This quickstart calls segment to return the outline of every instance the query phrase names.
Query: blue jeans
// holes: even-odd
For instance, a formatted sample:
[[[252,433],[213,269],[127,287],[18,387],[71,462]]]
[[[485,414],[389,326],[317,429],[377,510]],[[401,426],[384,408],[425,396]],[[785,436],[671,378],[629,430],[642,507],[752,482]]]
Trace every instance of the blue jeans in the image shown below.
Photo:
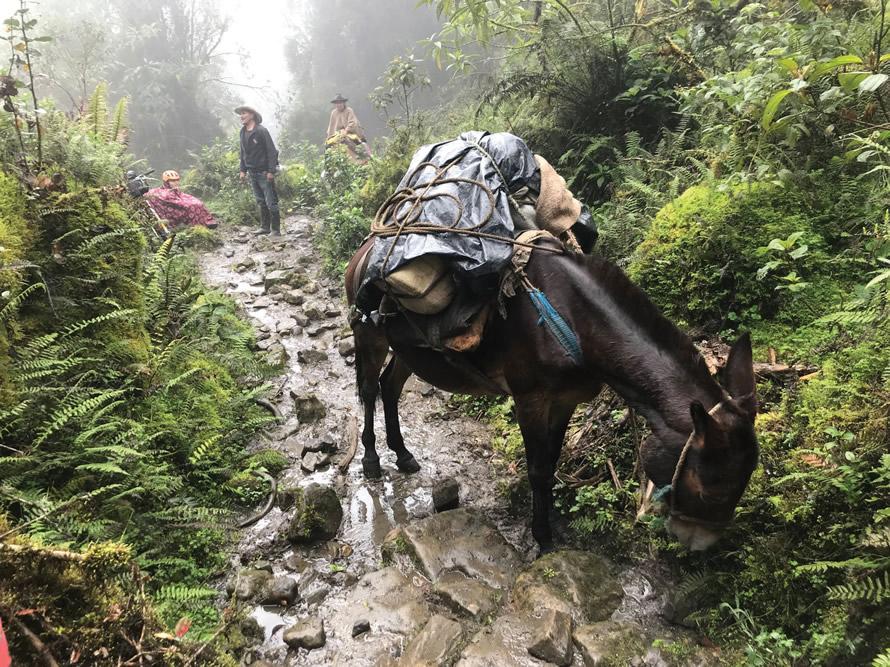
[[[261,207],[264,205],[272,212],[279,212],[279,201],[274,181],[267,178],[264,172],[247,171],[248,177],[255,198],[257,202]]]

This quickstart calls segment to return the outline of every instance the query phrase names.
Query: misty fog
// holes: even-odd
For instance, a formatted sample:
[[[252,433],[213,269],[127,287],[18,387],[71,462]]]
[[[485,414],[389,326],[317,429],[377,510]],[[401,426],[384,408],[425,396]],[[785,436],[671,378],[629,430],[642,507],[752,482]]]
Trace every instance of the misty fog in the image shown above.
[[[346,96],[371,138],[385,135],[388,126],[367,98],[391,59],[409,52],[425,57],[417,42],[437,31],[436,15],[429,7],[416,8],[416,0],[274,0],[247,4],[233,0],[81,0],[75,6],[67,0],[44,0],[29,4],[32,17],[39,19],[39,33],[53,37],[41,50],[49,66],[40,68],[38,91],[65,111],[82,109],[99,82],[107,81],[110,105],[125,95],[130,98],[131,153],[159,168],[170,163],[182,167],[192,162],[191,153],[214,139],[234,132],[239,125],[232,108],[238,104],[255,105],[272,131],[297,140],[322,144],[332,99],[338,92]],[[5,19],[18,9],[18,1],[0,0],[0,11]],[[430,75],[444,81],[444,74],[430,71]]]

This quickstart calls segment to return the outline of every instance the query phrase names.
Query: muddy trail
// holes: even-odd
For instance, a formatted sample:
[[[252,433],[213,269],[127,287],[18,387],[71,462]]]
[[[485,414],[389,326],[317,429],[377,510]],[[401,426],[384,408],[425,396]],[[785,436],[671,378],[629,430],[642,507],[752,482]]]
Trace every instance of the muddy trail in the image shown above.
[[[506,477],[489,445],[493,436],[486,426],[450,410],[446,394],[412,377],[399,403],[405,442],[421,465],[421,472],[409,476],[395,469],[395,455],[386,448],[381,405],[377,411],[377,431],[383,478],[365,481],[361,469],[361,443],[349,467],[340,467],[356,439],[360,410],[354,386],[354,355],[341,284],[324,276],[312,239],[314,220],[297,215],[283,222],[283,238],[255,236],[243,228],[221,231],[225,244],[200,258],[205,281],[236,298],[254,326],[259,348],[285,366],[272,402],[283,416],[283,423],[268,432],[263,446],[279,449],[291,463],[278,478],[276,504],[260,521],[245,529],[233,559],[227,590],[254,611],[240,629],[253,642],[241,662],[259,667],[301,665],[706,665],[716,663],[716,653],[697,644],[689,631],[665,622],[676,611],[665,579],[655,563],[624,570],[591,552],[565,549],[537,560],[528,520],[529,502],[524,497],[510,506]]]

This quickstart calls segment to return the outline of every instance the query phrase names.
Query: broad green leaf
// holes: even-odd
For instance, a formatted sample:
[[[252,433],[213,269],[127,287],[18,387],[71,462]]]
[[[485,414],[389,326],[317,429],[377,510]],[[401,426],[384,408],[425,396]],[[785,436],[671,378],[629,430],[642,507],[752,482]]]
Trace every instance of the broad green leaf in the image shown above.
[[[852,65],[856,64],[858,65],[863,64],[862,58],[851,54],[845,54],[826,61],[816,63],[808,73],[808,78],[816,79],[840,66]]]
[[[860,83],[871,74],[869,72],[847,72],[838,74],[838,80],[842,88],[848,91],[853,91],[857,90]]]
[[[874,92],[890,78],[887,74],[881,73],[875,73],[877,74],[872,74],[864,78],[858,85],[859,91],[862,92]]]
[[[791,73],[796,74],[798,70],[798,65],[794,58],[786,57],[787,58],[782,58],[777,61],[780,66],[781,66]]]
[[[767,247],[772,250],[782,251],[786,251],[786,246],[784,242],[780,239],[772,239]]]
[[[777,112],[780,105],[787,95],[788,95],[792,92],[789,88],[776,93],[771,97],[766,106],[761,121],[761,125],[765,131],[769,129]]]
[[[798,259],[808,253],[808,245],[802,245],[789,253],[792,259]]]

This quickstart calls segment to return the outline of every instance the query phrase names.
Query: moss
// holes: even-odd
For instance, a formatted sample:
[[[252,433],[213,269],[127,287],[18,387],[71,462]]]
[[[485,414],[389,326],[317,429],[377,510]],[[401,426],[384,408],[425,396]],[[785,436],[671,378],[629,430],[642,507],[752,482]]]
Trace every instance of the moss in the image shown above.
[[[836,302],[844,286],[834,279],[814,193],[806,189],[788,189],[765,183],[740,186],[701,185],[693,187],[659,211],[633,258],[629,273],[666,312],[690,326],[701,327],[715,331],[740,324],[748,327],[762,320],[775,319],[792,326],[808,321],[813,311],[830,302]],[[802,233],[794,248],[808,246],[806,254],[795,260],[790,259],[758,281],[757,271],[778,255],[762,250],[774,239],[786,239],[795,232]],[[792,271],[810,285],[796,292],[782,289],[791,283],[786,278]]]
[[[224,243],[218,232],[203,226],[197,225],[193,225],[177,231],[177,239],[182,247],[189,248],[200,251],[208,251],[221,247]]]

